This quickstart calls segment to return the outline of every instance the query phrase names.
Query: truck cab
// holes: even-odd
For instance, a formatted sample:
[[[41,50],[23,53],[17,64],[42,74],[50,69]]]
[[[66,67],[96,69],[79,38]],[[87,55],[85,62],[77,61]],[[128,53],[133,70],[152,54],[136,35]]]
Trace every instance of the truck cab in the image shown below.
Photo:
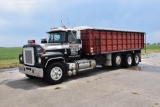
[[[36,45],[35,40],[29,40],[27,44],[23,46],[22,54],[19,55],[19,61],[23,66],[19,68],[19,71],[23,73],[28,77],[31,78],[38,77],[45,78],[49,83],[54,84],[62,82],[64,77],[67,75],[76,75],[76,73],[79,69],[86,68],[91,68],[91,61],[90,61],[83,59],[81,61],[82,55],[82,43],[79,30],[62,28],[52,28],[51,30],[47,32],[49,35],[48,39],[43,39],[41,40],[41,44],[37,44]],[[95,67],[95,61],[92,61],[92,68]]]

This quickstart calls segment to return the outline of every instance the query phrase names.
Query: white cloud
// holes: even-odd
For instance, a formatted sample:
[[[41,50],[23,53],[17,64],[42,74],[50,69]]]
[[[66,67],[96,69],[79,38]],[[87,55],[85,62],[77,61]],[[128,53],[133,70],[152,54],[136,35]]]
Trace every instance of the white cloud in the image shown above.
[[[4,11],[15,12],[16,11],[23,12],[27,12],[31,9],[31,5],[34,4],[29,0],[30,1],[22,0],[1,0],[0,2],[1,6],[0,4],[0,9]]]
[[[79,4],[85,1],[81,0],[74,0],[76,1],[70,0],[0,0],[0,11],[4,10],[2,11],[13,12],[23,14],[31,14],[38,11],[39,12],[43,11],[48,12],[44,10],[51,10],[52,12],[56,12],[62,10],[66,10],[64,9],[69,8],[77,4]]]

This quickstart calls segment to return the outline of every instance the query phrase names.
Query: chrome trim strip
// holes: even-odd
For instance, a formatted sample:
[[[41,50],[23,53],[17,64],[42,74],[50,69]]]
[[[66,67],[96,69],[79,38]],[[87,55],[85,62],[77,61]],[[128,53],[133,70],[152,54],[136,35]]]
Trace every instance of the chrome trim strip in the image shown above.
[[[63,59],[64,61],[64,58],[62,57],[55,57],[57,58],[52,58],[48,60],[45,66],[45,69],[48,64],[48,62],[54,59]]]

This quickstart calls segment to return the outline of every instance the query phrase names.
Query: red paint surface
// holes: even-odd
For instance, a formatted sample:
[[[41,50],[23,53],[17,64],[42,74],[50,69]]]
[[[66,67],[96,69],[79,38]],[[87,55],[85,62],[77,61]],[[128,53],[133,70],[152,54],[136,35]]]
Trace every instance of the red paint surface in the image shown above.
[[[81,33],[82,43],[83,47],[82,49],[84,53],[90,53],[105,52],[116,51],[127,50],[136,49],[140,49],[144,48],[144,33],[140,32],[135,32],[121,31],[103,30],[96,30],[89,29],[85,30],[82,30]],[[93,48],[93,52],[91,52],[91,48]],[[95,39],[98,38],[97,40]]]

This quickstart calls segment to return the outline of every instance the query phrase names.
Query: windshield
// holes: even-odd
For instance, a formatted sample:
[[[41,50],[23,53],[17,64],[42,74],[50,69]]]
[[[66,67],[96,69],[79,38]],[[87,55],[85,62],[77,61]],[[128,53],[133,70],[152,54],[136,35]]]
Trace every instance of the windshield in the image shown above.
[[[60,31],[58,32],[52,32],[50,33],[48,43],[62,43],[66,41],[66,32]]]

